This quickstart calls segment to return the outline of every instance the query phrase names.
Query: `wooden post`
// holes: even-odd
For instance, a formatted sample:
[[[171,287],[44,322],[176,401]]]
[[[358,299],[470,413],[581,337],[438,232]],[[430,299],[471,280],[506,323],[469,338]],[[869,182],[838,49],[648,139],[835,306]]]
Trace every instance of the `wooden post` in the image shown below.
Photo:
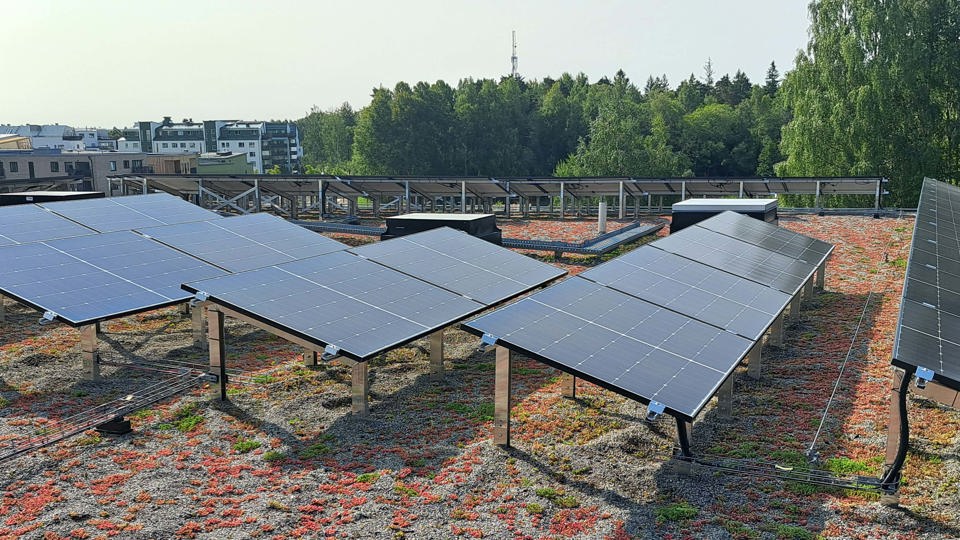
[[[185,316],[189,314],[190,310],[189,304],[190,303],[186,302],[181,304],[178,307],[178,314],[182,316]]]
[[[506,447],[510,447],[510,416],[511,394],[511,355],[510,350],[502,346],[496,346],[495,375],[495,393],[494,400],[495,404],[494,419],[494,444]]]
[[[95,381],[100,379],[100,374],[99,357],[97,351],[97,328],[95,324],[91,324],[80,327],[81,339],[81,346],[84,375],[86,379]]]
[[[825,284],[825,275],[826,263],[829,258],[823,262],[818,269],[816,275],[816,286],[820,291],[824,290]]]
[[[368,362],[364,361],[360,362],[354,362],[352,368],[352,413],[361,416],[367,416],[369,413],[369,404],[368,399],[369,385]]]
[[[430,335],[429,341],[430,347],[430,362],[429,371],[431,380],[442,379],[444,374],[444,350],[443,337],[444,331],[441,329]]]
[[[793,297],[788,305],[788,309],[789,319],[794,321],[798,319],[800,315],[800,307],[802,291],[798,291],[798,293]]]
[[[722,418],[731,418],[733,411],[734,385],[734,381],[735,375],[732,374],[723,384],[719,390],[717,395],[718,399],[717,405],[718,411]]]
[[[309,348],[303,348],[303,361],[305,367],[316,367],[318,364],[318,355],[317,351]]]
[[[561,376],[561,392],[563,397],[572,399],[576,399],[576,377],[567,373],[563,373]]]
[[[223,401],[227,400],[226,385],[226,353],[224,323],[225,317],[223,312],[213,306],[207,307],[209,363],[210,372],[218,376],[218,383],[219,389],[214,389],[214,396],[218,393],[221,400]]]
[[[748,376],[755,380],[759,380],[761,377],[761,342],[757,342],[747,355],[748,365]]]
[[[811,276],[803,286],[803,294],[805,302],[809,302],[813,300],[814,292],[814,276]]]

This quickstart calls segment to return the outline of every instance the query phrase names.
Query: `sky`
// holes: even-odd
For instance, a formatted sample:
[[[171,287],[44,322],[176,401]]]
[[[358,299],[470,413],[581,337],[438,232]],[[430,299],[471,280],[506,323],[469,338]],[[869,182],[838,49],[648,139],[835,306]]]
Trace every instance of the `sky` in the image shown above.
[[[125,127],[138,120],[183,119],[297,119],[316,106],[325,111],[348,101],[356,110],[368,104],[373,87],[393,87],[397,82],[444,81],[454,86],[462,78],[497,78],[510,73],[511,32],[516,30],[519,73],[527,80],[584,72],[592,83],[621,69],[641,88],[649,75],[666,74],[672,88],[692,73],[702,79],[708,57],[717,77],[742,69],[754,82],[762,82],[771,61],[775,61],[782,75],[792,67],[796,53],[807,45],[807,0],[404,0],[304,1],[280,0],[84,0],[31,0],[3,3],[5,53],[0,56],[0,124],[57,123],[81,127]]]

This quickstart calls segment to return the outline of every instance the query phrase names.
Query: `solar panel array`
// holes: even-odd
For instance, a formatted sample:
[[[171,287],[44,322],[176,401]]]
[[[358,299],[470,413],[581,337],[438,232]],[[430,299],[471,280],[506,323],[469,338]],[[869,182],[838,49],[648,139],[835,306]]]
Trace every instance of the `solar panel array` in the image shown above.
[[[823,263],[833,250],[833,246],[826,242],[813,238],[734,212],[722,212],[713,218],[697,223],[702,227],[740,240],[812,265],[819,265]]]
[[[0,208],[0,245],[10,245],[77,236],[95,234],[95,231],[33,204],[23,204],[21,205],[12,205]]]
[[[346,249],[346,245],[269,214],[259,213],[212,220],[141,229],[137,231],[158,241],[232,272],[239,272],[282,263]]]
[[[920,367],[933,370],[933,380],[960,391],[960,223],[957,218],[960,211],[960,188],[931,179],[925,179],[921,192],[910,255],[908,261],[892,362],[901,368]]]
[[[42,207],[99,232],[125,231],[148,227],[205,220],[218,219],[219,215],[177,197],[164,193],[144,195],[76,200],[37,204]]]
[[[678,418],[693,419],[759,340],[829,254],[831,246],[794,233],[780,234],[777,226],[749,218],[725,213],[628,253],[520,301],[465,323],[464,328],[495,342],[639,401],[660,403]],[[745,242],[718,232],[713,228],[734,234],[744,230]],[[825,251],[817,264],[801,261],[800,255],[814,261],[812,254]],[[740,219],[757,222],[739,224]]]
[[[444,227],[351,249],[353,253],[439,286],[487,305],[492,305],[530,290],[565,275],[563,270],[501,247],[463,232],[445,227]]]
[[[0,292],[75,326],[79,326],[184,301],[191,297],[178,287],[182,281],[224,275],[223,271],[131,232],[120,232],[76,237],[51,241],[0,247]]]

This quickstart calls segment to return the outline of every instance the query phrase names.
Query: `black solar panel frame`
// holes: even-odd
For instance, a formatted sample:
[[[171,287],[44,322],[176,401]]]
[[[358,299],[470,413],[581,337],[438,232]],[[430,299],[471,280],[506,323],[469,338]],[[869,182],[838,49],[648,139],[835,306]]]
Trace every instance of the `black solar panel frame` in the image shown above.
[[[17,238],[19,235],[12,235],[7,227],[3,227],[0,231],[0,238],[8,239],[10,243],[0,243],[0,245],[13,245],[89,235],[98,234],[97,231],[46,209],[36,204],[23,204],[21,205],[12,205],[5,207],[0,207],[0,222],[7,221],[10,214],[34,213],[42,219],[49,219],[48,223],[57,223],[79,234],[53,235],[45,235],[41,237],[33,237],[29,239]],[[37,220],[30,220],[30,225],[34,224]],[[18,219],[17,224],[23,223]]]
[[[218,214],[204,209],[175,196],[165,193],[154,193],[145,195],[133,195],[125,196],[36,203],[41,207],[58,215],[101,233],[175,224],[196,221],[207,221],[219,218]],[[85,222],[82,218],[69,210],[76,207],[104,209],[115,208],[119,206],[133,213],[142,215],[156,223],[142,223],[132,227],[123,227],[105,226],[101,223],[95,224],[91,221]],[[167,221],[136,208],[138,201],[149,200],[166,200],[179,205],[188,205],[197,209],[197,219]],[[200,217],[201,213],[205,217]]]
[[[731,211],[726,211],[697,223],[700,227],[711,230],[752,245],[804,262],[818,266],[822,265],[832,253],[834,246],[818,239],[790,231],[773,224],[769,223]],[[780,243],[783,247],[772,248],[768,239]],[[766,238],[756,238],[761,235]],[[744,227],[748,231],[741,231]],[[801,254],[797,255],[798,250]]]

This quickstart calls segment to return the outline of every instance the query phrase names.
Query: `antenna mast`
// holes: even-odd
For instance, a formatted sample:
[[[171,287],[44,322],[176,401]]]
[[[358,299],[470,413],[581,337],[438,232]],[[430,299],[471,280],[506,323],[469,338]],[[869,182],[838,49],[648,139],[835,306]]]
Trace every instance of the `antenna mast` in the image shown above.
[[[516,33],[515,29],[512,33],[512,48],[511,65],[512,67],[511,72],[511,76],[515,78],[518,76],[518,61],[517,50]]]

